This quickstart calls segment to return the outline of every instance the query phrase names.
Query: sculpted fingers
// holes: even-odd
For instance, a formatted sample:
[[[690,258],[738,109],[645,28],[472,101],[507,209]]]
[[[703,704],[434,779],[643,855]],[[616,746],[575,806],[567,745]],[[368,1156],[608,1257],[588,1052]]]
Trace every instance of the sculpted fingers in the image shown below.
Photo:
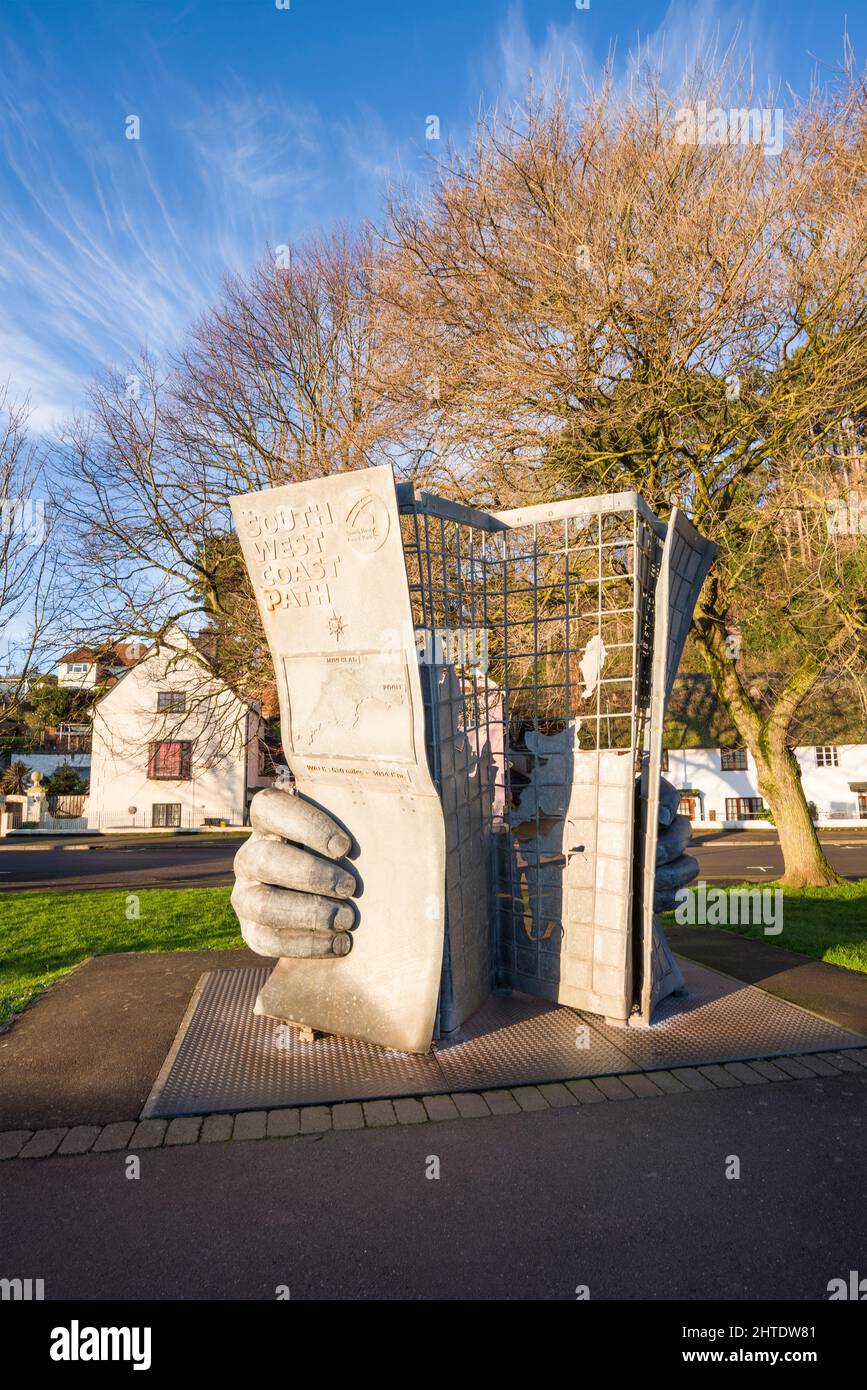
[[[232,905],[239,918],[281,930],[299,930],[311,932],[330,932],[349,931],[355,924],[355,912],[350,904],[317,894],[272,887],[266,884],[242,879],[237,881],[231,897]]]
[[[677,814],[680,798],[680,792],[663,776],[660,780],[660,797],[658,819],[659,826],[664,827],[670,825]]]
[[[342,858],[349,852],[352,842],[350,837],[323,811],[298,795],[278,788],[267,788],[257,793],[251,802],[250,819],[254,828],[262,833],[297,842],[333,859]]]
[[[660,828],[657,841],[656,862],[658,866],[668,863],[677,859],[682,855],[691,838],[691,824],[688,818],[682,815],[676,815],[669,826]]]
[[[241,918],[240,925],[244,942],[257,954],[270,957],[298,957],[308,958],[330,956],[344,956],[351,950],[352,940],[348,933],[330,931],[326,932],[295,930],[283,930]]]
[[[262,836],[255,832],[235,856],[234,867],[237,879],[255,880],[260,883],[299,891],[310,894],[319,894],[344,899],[350,897],[356,890],[356,881],[353,873],[330,860],[321,859],[304,849]]]
[[[245,941],[257,953],[268,956],[305,958],[344,956],[351,950],[355,911],[347,901],[358,889],[354,873],[335,862],[351,849],[351,839],[323,810],[285,790],[270,787],[257,794],[250,805],[253,833],[235,857],[236,884],[231,899]]]
[[[698,862],[690,855],[682,855],[670,863],[659,866],[656,871],[654,895],[654,912],[661,912],[674,909],[677,905],[677,890],[685,886],[698,876],[700,870]]]

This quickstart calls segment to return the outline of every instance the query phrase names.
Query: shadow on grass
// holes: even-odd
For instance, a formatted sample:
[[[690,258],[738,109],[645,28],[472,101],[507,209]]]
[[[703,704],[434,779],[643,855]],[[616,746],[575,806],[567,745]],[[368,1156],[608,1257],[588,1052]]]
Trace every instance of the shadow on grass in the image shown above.
[[[734,893],[754,893],[758,889],[769,892],[781,891],[782,897],[775,925],[783,925],[780,932],[768,935],[762,922],[730,923],[726,904],[715,896],[717,889],[707,888],[707,920],[678,921],[678,913],[665,913],[663,920],[666,930],[688,931],[691,924],[697,927],[717,927],[732,934],[761,942],[770,947],[787,949],[855,971],[867,973],[867,879],[859,879],[839,886],[826,888],[781,888],[776,884],[758,885],[754,883],[727,885],[721,890],[727,897]],[[689,890],[696,901],[693,916],[702,917],[696,890]],[[720,911],[711,911],[711,893]]]

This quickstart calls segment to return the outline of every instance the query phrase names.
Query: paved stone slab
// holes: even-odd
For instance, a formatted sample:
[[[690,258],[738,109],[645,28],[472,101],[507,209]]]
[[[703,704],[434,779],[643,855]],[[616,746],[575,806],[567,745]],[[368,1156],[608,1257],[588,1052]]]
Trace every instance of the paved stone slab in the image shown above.
[[[32,1138],[33,1130],[13,1130],[0,1133],[0,1161],[16,1157],[27,1142]]]
[[[833,1065],[842,1071],[850,1073],[861,1073],[864,1068],[850,1057],[840,1052],[832,1052],[834,1053],[823,1054]]]
[[[684,1084],[690,1090],[698,1091],[715,1089],[714,1082],[695,1068],[685,1067],[674,1070],[672,1074]]]
[[[101,1131],[101,1127],[97,1125],[79,1125],[70,1129],[59,1148],[58,1153],[62,1155],[82,1154],[90,1151]]]
[[[681,1093],[688,1089],[682,1081],[673,1073],[667,1070],[660,1070],[652,1072],[652,1078],[654,1082],[664,1094],[672,1094]]]
[[[592,1104],[605,1101],[606,1097],[592,1081],[585,1079],[577,1079],[564,1083],[581,1104]]]
[[[805,1054],[799,1058],[809,1069],[819,1076],[835,1076],[840,1075],[840,1068],[836,1067],[825,1055],[811,1054]]]
[[[548,1105],[554,1108],[577,1106],[578,1102],[573,1093],[568,1090],[567,1086],[561,1083],[545,1083],[539,1085],[538,1089]]]
[[[300,1133],[301,1123],[299,1110],[294,1108],[280,1108],[268,1112],[266,1128],[266,1133],[268,1138],[292,1137]]]
[[[151,1118],[139,1122],[136,1127],[128,1146],[131,1150],[156,1148],[161,1146],[169,1123],[162,1119]]]
[[[331,1111],[329,1106],[312,1106],[301,1109],[300,1119],[300,1134],[320,1133],[330,1131],[332,1127]]]
[[[452,1098],[459,1113],[463,1118],[478,1118],[492,1114],[490,1108],[482,1095],[472,1092],[457,1092],[452,1094]]]
[[[791,1077],[797,1079],[814,1078],[816,1074],[799,1059],[790,1057],[778,1057],[774,1059],[775,1065],[782,1069]]]
[[[357,1102],[348,1102],[332,1106],[332,1123],[333,1129],[343,1131],[364,1128],[364,1115],[362,1105]]]
[[[227,1114],[213,1114],[205,1117],[200,1136],[200,1141],[206,1143],[225,1142],[231,1139],[234,1125],[234,1116]]]
[[[723,1066],[716,1064],[712,1064],[699,1067],[698,1071],[714,1085],[721,1089],[738,1087],[742,1082],[725,1070]]]
[[[627,1088],[636,1096],[640,1098],[647,1098],[663,1094],[662,1090],[648,1074],[641,1073],[624,1074],[620,1079]]]
[[[618,1077],[596,1077],[594,1083],[602,1092],[605,1097],[610,1100],[627,1100],[635,1098],[632,1093]]]
[[[136,1123],[132,1121],[120,1121],[110,1123],[103,1127],[99,1136],[92,1147],[92,1152],[104,1152],[125,1149],[136,1128]]]
[[[867,1069],[867,1047],[863,1048],[849,1048],[841,1050],[842,1055],[858,1063],[862,1068]]]
[[[267,1111],[249,1111],[238,1113],[235,1117],[233,1133],[233,1140],[259,1140],[266,1137]]]
[[[498,1115],[520,1113],[520,1107],[509,1090],[502,1089],[496,1090],[487,1090],[480,1093],[489,1107],[492,1114]]]
[[[460,1118],[454,1102],[449,1095],[437,1095],[435,1096],[425,1096],[422,1103],[429,1119],[434,1122]]]
[[[179,1146],[197,1143],[202,1125],[202,1116],[176,1117],[170,1123],[166,1133],[164,1142],[166,1146]]]
[[[750,1062],[750,1066],[757,1071],[769,1081],[786,1081],[793,1079],[790,1074],[785,1071],[776,1064],[768,1059],[754,1059]]]
[[[373,1127],[385,1127],[397,1124],[397,1120],[391,1100],[376,1100],[363,1102],[363,1111],[366,1125]]]
[[[538,1088],[533,1086],[512,1087],[512,1093],[523,1111],[535,1111],[544,1110],[549,1108],[546,1100]]]
[[[409,1124],[426,1123],[429,1117],[426,1108],[420,1101],[413,1098],[400,1098],[394,1100],[394,1108],[397,1119],[400,1124]]]
[[[36,1158],[47,1157],[54,1153],[67,1133],[67,1129],[63,1127],[36,1131],[20,1152],[19,1157],[24,1158]]]
[[[754,1069],[751,1064],[739,1062],[725,1064],[724,1070],[728,1072],[741,1083],[747,1085],[758,1085],[767,1083],[767,1078]]]

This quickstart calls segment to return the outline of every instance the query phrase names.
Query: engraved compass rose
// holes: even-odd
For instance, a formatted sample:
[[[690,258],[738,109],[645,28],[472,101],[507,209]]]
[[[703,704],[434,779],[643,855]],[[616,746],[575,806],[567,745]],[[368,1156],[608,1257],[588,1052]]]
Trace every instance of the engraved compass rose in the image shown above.
[[[332,615],[328,625],[329,633],[339,642],[345,631],[347,625],[342,617],[332,610]]]

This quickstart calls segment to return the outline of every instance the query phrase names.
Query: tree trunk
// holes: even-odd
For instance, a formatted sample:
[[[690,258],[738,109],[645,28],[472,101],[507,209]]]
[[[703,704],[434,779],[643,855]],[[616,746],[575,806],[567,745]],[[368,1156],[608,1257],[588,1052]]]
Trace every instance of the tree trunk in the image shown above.
[[[785,870],[779,882],[788,886],[832,886],[842,881],[827,860],[818,838],[803,791],[799,767],[792,751],[786,747],[774,749],[764,732],[756,745],[750,748],[756,763],[759,790],[771,809],[778,832]]]
[[[779,881],[786,886],[831,886],[844,882],[825,857],[809,812],[796,760],[785,739],[799,704],[814,685],[822,667],[810,659],[791,677],[767,718],[763,718],[744,686],[725,649],[724,626],[713,606],[715,583],[709,580],[709,598],[704,598],[696,614],[695,631],[717,694],[743,742],[756,761],[759,789],[773,812],[784,862],[784,874]]]

